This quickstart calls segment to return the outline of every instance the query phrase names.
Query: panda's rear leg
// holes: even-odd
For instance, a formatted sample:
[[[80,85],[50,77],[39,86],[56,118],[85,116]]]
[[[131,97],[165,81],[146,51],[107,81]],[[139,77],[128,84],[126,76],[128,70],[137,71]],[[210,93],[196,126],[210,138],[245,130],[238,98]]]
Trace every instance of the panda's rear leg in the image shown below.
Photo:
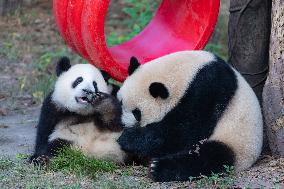
[[[210,175],[212,172],[217,173],[225,171],[224,165],[233,166],[235,161],[235,156],[233,151],[226,145],[220,142],[214,141],[208,141],[199,146],[199,151],[195,150],[190,152],[184,152],[160,158],[153,158],[150,164],[150,176],[153,180],[158,182],[177,181],[183,181],[187,180],[191,177],[196,177],[202,175]]]

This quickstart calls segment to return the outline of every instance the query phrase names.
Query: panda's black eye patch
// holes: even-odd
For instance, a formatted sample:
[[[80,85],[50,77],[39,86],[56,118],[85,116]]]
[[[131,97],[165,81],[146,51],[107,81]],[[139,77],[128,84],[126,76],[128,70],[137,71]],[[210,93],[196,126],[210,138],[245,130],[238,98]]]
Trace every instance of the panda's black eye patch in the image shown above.
[[[83,81],[83,78],[81,77],[79,77],[73,82],[72,87],[74,88]]]
[[[137,108],[131,112],[133,113],[133,114],[135,118],[138,122],[141,121],[141,111]]]
[[[93,81],[93,85],[96,92],[98,92],[97,84],[96,81]]]

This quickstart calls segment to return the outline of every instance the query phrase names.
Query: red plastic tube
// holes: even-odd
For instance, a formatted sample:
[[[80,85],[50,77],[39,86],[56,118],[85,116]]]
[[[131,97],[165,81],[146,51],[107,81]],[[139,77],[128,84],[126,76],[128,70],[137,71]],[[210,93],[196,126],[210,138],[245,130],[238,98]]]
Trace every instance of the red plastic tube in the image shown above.
[[[142,64],[151,60],[173,52],[185,50],[196,50],[204,48],[212,33],[216,23],[218,15],[220,2],[219,0],[163,0],[160,5],[155,16],[142,32],[127,42],[111,47],[107,47],[105,38],[104,25],[106,15],[110,0],[53,0],[53,6],[56,23],[63,38],[70,47],[79,54],[97,67],[106,71],[115,79],[122,82],[127,76],[127,69],[129,62],[131,56],[136,56]]]

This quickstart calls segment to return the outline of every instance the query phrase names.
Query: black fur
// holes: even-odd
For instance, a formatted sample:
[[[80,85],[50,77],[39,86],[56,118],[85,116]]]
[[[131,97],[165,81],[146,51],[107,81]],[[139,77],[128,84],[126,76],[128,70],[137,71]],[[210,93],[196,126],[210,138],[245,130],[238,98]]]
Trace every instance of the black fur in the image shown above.
[[[226,170],[224,165],[233,166],[235,159],[234,153],[228,146],[223,143],[215,141],[209,141],[201,144],[194,151],[192,150],[189,156],[189,152],[187,151],[172,155],[168,155],[164,157],[160,158],[153,158],[150,164],[150,175],[154,180],[159,182],[162,181],[183,181],[188,180],[190,176],[195,177],[202,175],[209,175],[213,173],[217,173],[222,172]]]
[[[122,131],[123,127],[121,121],[122,109],[120,102],[113,96],[105,93],[100,92],[100,97],[97,97],[100,99],[96,99],[94,103],[94,106],[96,106],[94,120],[99,129],[104,130],[109,130],[115,132],[117,132]]]
[[[128,75],[132,75],[135,71],[140,65],[140,64],[136,57],[131,57],[130,62],[130,64],[128,68]]]
[[[200,69],[190,84],[187,90],[177,106],[170,111],[164,118],[162,121],[150,124],[145,127],[135,127],[124,130],[118,141],[124,151],[139,155],[154,158],[161,158],[170,154],[177,154],[183,152],[187,152],[193,149],[195,144],[202,140],[207,139],[211,136],[216,125],[235,93],[237,89],[237,81],[236,76],[232,68],[220,59],[219,59],[207,65]],[[153,174],[154,179],[159,181],[174,180],[179,179],[173,174],[159,177],[156,175],[163,174],[159,171],[164,169],[165,164],[161,164],[159,169],[155,170],[157,174]],[[219,145],[215,145],[215,150],[219,153],[224,152],[224,157],[229,157],[233,157],[232,151],[223,148]],[[200,164],[205,163],[210,156],[207,155],[202,158],[198,159]],[[185,176],[179,180],[187,179],[194,172],[185,171]],[[171,159],[167,163],[171,164],[183,157],[178,156]],[[178,167],[171,167],[173,172],[178,173],[180,168]],[[196,169],[195,172],[206,173],[206,170]],[[213,167],[207,166],[209,173],[216,165],[212,164]],[[225,164],[228,162],[226,158],[223,160],[221,156],[220,159]],[[187,153],[187,158],[193,159],[193,157]]]
[[[132,111],[132,113],[137,121],[140,122],[141,120],[141,113],[140,109],[136,108],[136,109]]]
[[[83,83],[83,78],[82,77],[78,77],[72,84],[72,88],[76,88],[82,81]]]
[[[106,72],[107,71],[101,70],[102,76],[103,74],[104,79],[107,83],[107,84],[112,86],[112,91],[111,95],[116,96],[116,95],[120,88],[121,87],[115,84],[110,83],[109,80],[110,78],[111,80],[111,76]]]
[[[61,149],[64,147],[67,147],[71,145],[72,143],[72,142],[65,140],[61,139],[58,139],[54,140],[48,144],[48,146],[47,150],[48,154],[52,157],[57,155],[57,154],[60,150]]]
[[[70,141],[59,139],[57,139],[53,141],[49,143],[48,143],[46,152],[44,154],[40,155],[35,154],[32,156],[31,156],[29,161],[35,165],[42,166],[48,164],[51,157],[57,156],[58,153],[60,149],[64,148],[62,147],[67,147],[71,145],[72,143]]]
[[[154,82],[150,84],[149,90],[150,94],[155,98],[160,97],[163,99],[164,99],[168,98],[169,94],[168,90],[164,84],[158,82]]]
[[[58,109],[55,104],[51,101],[53,91],[45,98],[45,99],[42,106],[39,121],[37,127],[36,143],[35,147],[35,151],[31,159],[36,158],[43,155],[49,156],[50,154],[50,149],[48,139],[49,137],[52,133],[56,125],[61,121],[65,119],[67,119],[71,117],[73,118],[77,118],[78,122],[80,122],[83,120],[87,120],[86,116],[81,116],[75,113],[73,113],[65,109]]]
[[[111,77],[106,71],[102,70],[100,70],[101,73],[106,83],[107,82],[108,84],[108,81]]]
[[[111,96],[112,94],[112,96],[116,96],[118,91],[119,91],[120,88],[121,87],[115,84],[111,84],[112,88]]]
[[[104,100],[108,100],[110,103],[114,103],[112,107],[107,107],[103,105],[103,99],[101,99],[93,105],[98,107],[95,112],[91,115],[85,116],[77,114],[78,113],[71,112],[65,109],[58,109],[54,103],[52,102],[51,97],[53,92],[51,92],[46,98],[43,103],[41,110],[40,118],[37,127],[36,145],[34,154],[30,158],[30,162],[36,162],[35,160],[41,157],[47,157],[43,159],[46,159],[52,157],[54,152],[58,150],[61,146],[60,144],[64,140],[48,142],[48,139],[54,130],[56,125],[61,121],[72,118],[74,124],[89,122],[94,121],[96,125],[101,129],[107,129],[113,131],[122,131],[122,125],[120,120],[121,116],[121,106],[117,99],[109,95],[105,96]],[[105,117],[107,113],[101,115],[101,111],[106,111],[106,110],[110,111],[109,108],[113,108],[110,113],[114,113],[113,120],[108,120],[108,122],[105,121]],[[63,143],[67,145],[67,142]]]
[[[30,162],[44,161],[49,158],[53,156],[58,149],[62,147],[63,144],[70,144],[70,142],[63,140],[58,139],[50,142],[48,140],[50,136],[54,130],[57,124],[61,121],[73,119],[71,125],[88,122],[94,121],[96,125],[101,129],[107,129],[112,131],[117,130],[121,131],[122,127],[121,120],[121,105],[118,100],[110,95],[106,94],[102,95],[93,103],[92,104],[96,110],[90,115],[84,116],[70,111],[63,107],[57,107],[52,100],[53,90],[45,99],[42,106],[38,125],[37,126],[37,132],[35,149],[34,153],[30,158]],[[70,61],[68,57],[62,57],[58,62],[56,69],[56,74],[59,76],[64,72],[68,71],[71,66]],[[74,88],[83,81],[83,77],[78,77],[74,82],[70,81],[72,83],[72,87]],[[86,89],[82,89],[86,94],[91,96],[95,93]],[[93,82],[94,87],[96,90],[95,94],[99,94],[96,82]],[[109,113],[113,114],[113,116],[109,118]],[[106,73],[104,75],[105,79],[107,79]]]
[[[57,76],[59,76],[64,72],[65,72],[71,68],[70,59],[67,57],[62,57],[58,62],[57,64],[56,71]]]

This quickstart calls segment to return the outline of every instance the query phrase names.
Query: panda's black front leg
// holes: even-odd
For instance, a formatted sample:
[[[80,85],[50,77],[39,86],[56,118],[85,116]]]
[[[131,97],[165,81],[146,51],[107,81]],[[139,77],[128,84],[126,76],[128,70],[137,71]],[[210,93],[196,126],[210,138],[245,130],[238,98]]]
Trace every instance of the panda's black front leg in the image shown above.
[[[41,154],[37,154],[33,155],[30,159],[30,162],[36,165],[44,165],[48,164],[48,163],[50,159],[51,158],[59,154],[58,153],[58,152],[65,147],[67,147],[71,145],[71,142],[68,141],[63,139],[57,139],[48,143],[46,149]]]
[[[148,127],[134,127],[125,129],[122,134],[118,140],[118,142],[124,151],[138,155],[138,156],[151,157],[155,156],[159,151],[164,142],[164,138],[161,132],[157,128],[150,126],[146,126]]]

